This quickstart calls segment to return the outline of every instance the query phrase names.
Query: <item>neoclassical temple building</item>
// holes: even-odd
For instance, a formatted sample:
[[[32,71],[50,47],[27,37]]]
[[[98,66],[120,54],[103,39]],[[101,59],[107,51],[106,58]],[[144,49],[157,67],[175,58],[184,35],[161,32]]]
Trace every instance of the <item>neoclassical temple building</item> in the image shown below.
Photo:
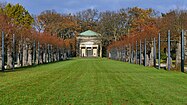
[[[77,38],[77,53],[79,54],[76,54],[80,57],[102,57],[102,49],[101,38],[101,34],[98,33],[90,30],[87,30],[87,31],[80,33]]]

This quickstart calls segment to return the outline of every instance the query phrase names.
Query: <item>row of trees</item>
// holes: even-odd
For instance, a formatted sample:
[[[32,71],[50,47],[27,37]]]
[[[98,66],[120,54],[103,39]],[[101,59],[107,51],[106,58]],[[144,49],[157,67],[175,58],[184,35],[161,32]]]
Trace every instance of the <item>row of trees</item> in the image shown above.
[[[171,58],[175,60],[176,60],[176,64],[175,68],[179,66],[181,57],[180,58],[181,52],[181,29],[186,30],[187,28],[186,23],[187,25],[187,11],[185,10],[175,10],[171,11],[168,13],[159,15],[155,15],[155,12],[150,9],[133,8],[132,10],[134,15],[133,16],[133,23],[131,23],[129,33],[125,34],[117,41],[113,41],[108,47],[108,51],[110,54],[113,53],[112,58],[115,59],[120,60],[124,59],[123,60],[136,63],[143,59],[145,64],[145,60],[147,61],[148,66],[153,66],[153,62],[154,55],[153,57],[154,49],[154,41],[158,46],[158,33],[160,33],[161,45],[161,58],[163,58],[163,60],[167,60],[166,64],[167,63],[172,61],[167,59],[171,57]],[[122,58],[120,57],[125,57],[121,55],[126,49],[126,54],[125,54],[127,58]],[[170,37],[171,42],[167,43],[169,39],[168,38],[168,34],[171,34],[171,39]],[[132,56],[136,58],[139,60],[138,61],[134,61],[136,60],[132,58]],[[171,49],[167,46],[171,45]],[[135,55],[135,51],[137,55]],[[182,39],[184,39],[183,36]],[[169,32],[167,31],[170,30]]]
[[[151,9],[143,9],[135,7],[136,8],[133,8],[129,9],[128,14],[128,24],[126,27],[127,32],[122,35],[118,40],[125,40],[126,37],[136,37],[137,39],[146,37],[150,38],[156,35],[157,35],[158,32],[160,32],[162,36],[161,37],[165,38],[167,37],[166,32],[167,34],[167,30],[171,30],[172,35],[173,34],[172,38],[174,39],[176,38],[178,39],[180,35],[182,29],[187,29],[187,10],[180,10],[180,9],[169,11],[171,12],[163,14],[165,13],[160,14]]]
[[[19,67],[20,66],[25,66],[39,64],[62,60],[67,58],[68,54],[70,54],[70,49],[75,47],[71,46],[71,44],[74,44],[74,38],[72,42],[70,38],[64,39],[58,36],[58,34],[49,32],[49,31],[40,30],[39,29],[36,24],[37,24],[37,20],[32,16],[30,14],[24,7],[19,4],[14,5],[10,4],[5,4],[1,3],[0,12],[0,32],[2,32],[0,36],[0,41],[2,42],[1,47],[0,57],[1,59],[2,69],[3,71],[6,66],[7,69],[12,68],[14,68],[15,65]],[[47,30],[48,29],[44,27],[45,30]]]

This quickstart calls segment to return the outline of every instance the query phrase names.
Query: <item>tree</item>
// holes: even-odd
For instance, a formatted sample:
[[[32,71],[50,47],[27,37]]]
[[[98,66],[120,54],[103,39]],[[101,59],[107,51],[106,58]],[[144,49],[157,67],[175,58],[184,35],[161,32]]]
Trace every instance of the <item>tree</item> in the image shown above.
[[[44,23],[35,15],[33,15],[34,21],[33,26],[35,29],[36,30],[40,33],[44,31]]]
[[[4,12],[8,17],[12,18],[13,22],[17,25],[18,25],[30,28],[32,23],[35,21],[33,19],[27,10],[21,5],[19,4],[13,5],[9,3],[5,6],[5,7],[3,11],[4,11]]]
[[[53,35],[57,34],[59,38],[60,37],[65,39],[67,38],[71,38],[74,34],[74,30],[76,30],[77,25],[75,20],[74,20],[73,16],[69,15],[62,15],[53,10],[47,10],[43,12],[37,17],[37,18],[44,27],[44,32],[52,33],[50,34]]]
[[[160,19],[159,17],[158,24],[162,34],[166,34],[166,30],[171,30],[172,34],[173,32],[172,38],[176,39],[176,38],[178,39],[180,35],[182,29],[186,30],[187,28],[187,10],[183,10],[177,9],[161,15],[163,16]]]
[[[142,36],[147,34],[152,35],[150,34],[154,35],[156,33],[151,33],[148,31],[152,31],[150,30],[156,28],[156,19],[154,15],[153,17],[154,12],[155,11],[151,9],[147,9],[147,10],[136,7],[132,8],[130,8],[128,12],[129,18],[128,22],[129,28],[129,34],[138,35],[143,35],[139,37],[143,37]],[[155,32],[157,32],[156,30]]]
[[[1,8],[1,15],[3,15],[9,19],[8,21],[5,21],[7,25],[4,25],[2,29],[4,28],[4,29],[6,28],[6,30],[3,31],[5,31],[5,43],[6,41],[5,45],[7,49],[7,67],[12,68],[12,64],[13,60],[12,56],[13,52],[12,47],[13,49],[12,42],[13,34],[17,35],[16,36],[16,40],[17,39],[20,37],[21,37],[19,41],[19,46],[22,46],[25,44],[22,40],[23,40],[23,37],[27,37],[28,34],[23,35],[23,33],[25,30],[26,29],[31,29],[31,24],[33,23],[33,19],[27,10],[22,6],[18,4],[14,5],[13,5],[9,3],[3,8]],[[9,26],[8,27],[7,29],[6,27]],[[21,49],[23,47],[19,48]]]
[[[76,13],[75,17],[79,26],[80,31],[79,29],[78,32],[82,32],[87,30],[91,30],[96,31],[97,24],[100,18],[99,11],[95,9],[87,9]]]
[[[110,40],[114,41],[112,40],[116,41],[119,40],[121,36],[126,34],[126,28],[127,18],[127,14],[126,14],[124,9],[122,9],[118,12],[109,11],[103,12],[101,13],[100,16],[101,17],[99,23],[99,27],[100,31],[99,29],[100,32],[103,36],[108,38],[109,36]]]

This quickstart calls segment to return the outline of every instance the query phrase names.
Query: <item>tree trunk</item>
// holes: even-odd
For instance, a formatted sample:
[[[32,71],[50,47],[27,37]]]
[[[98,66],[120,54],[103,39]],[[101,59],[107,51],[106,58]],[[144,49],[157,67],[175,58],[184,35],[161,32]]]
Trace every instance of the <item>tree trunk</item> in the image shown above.
[[[51,52],[50,57],[50,61],[53,62],[53,55],[54,57],[53,52],[53,46],[51,44]]]
[[[42,61],[43,60],[42,62],[43,64],[46,63],[46,48],[44,43],[43,47],[42,51],[43,51],[42,55],[43,54],[42,58],[43,57]]]
[[[47,52],[46,44],[44,44],[43,53],[43,63],[46,63],[46,52],[47,54],[46,50]]]
[[[2,71],[2,51],[0,51],[0,67]],[[1,50],[2,48],[3,47],[0,48]]]
[[[21,59],[20,61],[21,55],[21,45],[19,45],[18,52],[16,55],[17,57],[17,67],[20,67],[21,65]]]
[[[28,65],[32,65],[32,50],[31,45],[28,45]]]
[[[11,69],[13,67],[12,62],[13,61],[12,57],[12,53],[10,45],[8,45],[7,50],[7,69]]]
[[[181,69],[180,65],[181,67],[181,36],[179,39],[179,43],[177,43],[176,56],[176,61],[175,66],[177,70],[180,70]]]
[[[154,66],[154,48],[153,43],[151,47],[150,59],[149,66]]]
[[[37,52],[38,52],[37,56],[38,56],[37,60],[38,64],[40,64],[40,60],[41,56],[40,57],[41,53],[40,48],[40,43],[38,41],[38,48]]]
[[[48,43],[47,50],[48,48],[47,55],[47,61],[49,64],[50,60],[50,45]]]
[[[39,55],[38,57],[38,54],[39,53],[36,46],[36,64],[39,64],[38,59]]]
[[[45,49],[41,48],[41,54],[40,63],[43,64],[44,62],[44,50]]]
[[[26,42],[24,40],[23,47],[23,66],[27,66],[27,59],[28,61],[27,56],[27,48],[28,50]]]

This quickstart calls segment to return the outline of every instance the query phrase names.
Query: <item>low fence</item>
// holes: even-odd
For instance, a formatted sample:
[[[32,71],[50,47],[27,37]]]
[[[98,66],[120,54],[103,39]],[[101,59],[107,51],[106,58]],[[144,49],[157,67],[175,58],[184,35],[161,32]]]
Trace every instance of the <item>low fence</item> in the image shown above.
[[[185,50],[187,46],[186,45],[187,41],[186,40],[186,32],[182,30],[180,36],[174,37],[172,36],[170,31],[167,32],[167,35],[161,35],[159,32],[158,37],[156,37],[154,36],[150,38],[146,38],[146,36],[144,39],[140,38],[135,38],[134,42],[133,40],[132,42],[132,37],[129,37],[120,42],[113,43],[113,44],[109,46],[108,51],[108,57],[111,59],[118,60],[131,63],[136,64],[147,66],[152,66],[158,68],[158,69],[163,68],[164,68],[168,70],[174,69],[172,70],[181,70],[179,71],[184,72],[186,71],[185,64],[185,56],[187,56],[187,51]]]

